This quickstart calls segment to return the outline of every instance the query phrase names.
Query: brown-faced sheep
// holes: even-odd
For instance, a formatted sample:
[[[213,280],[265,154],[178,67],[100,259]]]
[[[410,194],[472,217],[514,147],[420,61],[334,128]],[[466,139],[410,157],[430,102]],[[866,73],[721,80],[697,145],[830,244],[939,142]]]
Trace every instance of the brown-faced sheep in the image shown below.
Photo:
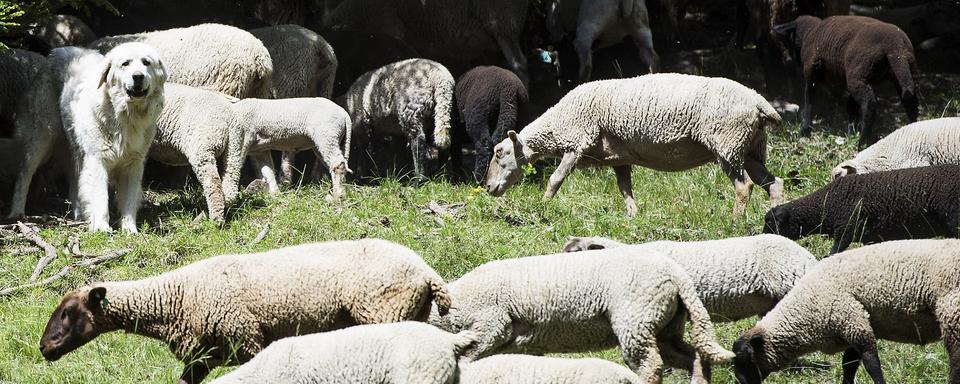
[[[895,26],[866,17],[854,16],[835,16],[822,19],[811,16],[800,16],[795,21],[775,26],[774,30],[795,57],[799,57],[804,79],[801,135],[809,135],[812,123],[812,111],[816,89],[822,87],[848,94],[847,111],[853,122],[858,111],[861,124],[859,146],[863,146],[873,140],[873,127],[875,115],[876,94],[874,86],[891,79],[895,84],[909,122],[915,122],[918,116],[917,83],[919,74],[912,44],[904,32]]]

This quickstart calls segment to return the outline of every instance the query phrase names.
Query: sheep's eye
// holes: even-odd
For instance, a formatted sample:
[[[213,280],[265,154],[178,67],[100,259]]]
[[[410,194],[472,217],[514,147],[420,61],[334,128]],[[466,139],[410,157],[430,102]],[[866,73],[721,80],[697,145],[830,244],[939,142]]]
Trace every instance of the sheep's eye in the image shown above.
[[[120,65],[123,67],[127,67],[131,62],[131,60],[127,60],[125,61]]]
[[[142,59],[142,64],[145,66],[150,66],[151,62],[147,59]]]

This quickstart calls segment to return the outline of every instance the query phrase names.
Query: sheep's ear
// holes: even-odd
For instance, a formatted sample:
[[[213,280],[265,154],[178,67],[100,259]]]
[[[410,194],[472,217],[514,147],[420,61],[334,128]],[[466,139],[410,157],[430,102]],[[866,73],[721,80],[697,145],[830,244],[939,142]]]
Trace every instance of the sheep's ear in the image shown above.
[[[773,26],[771,31],[776,35],[783,36],[791,36],[796,32],[797,26],[796,21],[789,22]]]
[[[517,133],[513,130],[509,130],[507,133],[508,137],[515,143],[518,142]]]
[[[104,85],[107,81],[108,76],[112,66],[112,60],[108,59],[104,59],[104,62],[100,78],[98,85],[98,89]]]
[[[754,334],[749,340],[750,345],[755,352],[758,351],[762,350],[764,345],[765,341],[762,334]]]
[[[587,248],[589,250],[598,250],[605,249],[606,247],[600,244],[589,244]]]
[[[97,287],[90,290],[88,294],[87,303],[91,308],[98,308],[102,307],[102,305],[106,298],[106,289],[103,287]]]
[[[850,165],[845,165],[842,167],[846,170],[847,174],[848,175],[852,175],[857,173],[857,169],[854,167]]]

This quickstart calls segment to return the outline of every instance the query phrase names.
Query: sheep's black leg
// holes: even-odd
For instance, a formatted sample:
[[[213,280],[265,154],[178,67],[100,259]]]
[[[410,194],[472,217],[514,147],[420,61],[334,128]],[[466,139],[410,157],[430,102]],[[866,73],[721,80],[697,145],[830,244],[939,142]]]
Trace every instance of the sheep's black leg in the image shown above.
[[[871,141],[873,135],[872,130],[875,116],[875,112],[874,108],[876,101],[874,90],[867,84],[861,81],[851,79],[848,83],[848,89],[851,95],[857,102],[860,108],[861,118],[861,135],[857,146],[861,148],[867,143]]]
[[[367,152],[371,138],[371,133],[372,125],[368,125],[361,122],[355,122],[355,126],[351,133],[352,134],[351,153],[355,155],[350,157],[357,159],[354,167],[350,167],[355,169],[354,175],[358,179],[368,176],[366,166],[370,160],[370,156]]]
[[[918,100],[916,95],[910,91],[906,93],[901,93],[901,102],[904,108],[909,122],[912,123],[917,121],[918,117]]]
[[[859,367],[861,358],[859,352],[853,348],[849,348],[844,352],[842,362],[843,377],[842,384],[854,384],[856,372]]]
[[[885,381],[881,367],[875,340],[871,341],[858,348],[860,352],[861,361],[868,373],[876,384],[885,384]]]
[[[829,255],[833,255],[837,253],[841,252],[848,248],[852,241],[852,236],[846,236],[844,235],[839,238],[835,239],[833,244]]]
[[[491,159],[492,147],[496,144],[491,137],[489,130],[487,112],[475,110],[466,117],[466,128],[467,132],[474,144],[475,152],[475,161],[473,169],[473,179],[478,182],[482,181],[485,175],[487,167]]]
[[[600,27],[608,25],[607,18],[612,19],[616,17],[615,15],[604,15],[594,22],[581,22],[577,27],[576,36],[574,42],[574,46],[580,63],[579,74],[579,80],[582,84],[590,80],[592,72],[592,49],[594,42],[600,34]],[[612,12],[618,11],[613,8]]]
[[[812,126],[812,106],[813,108],[815,90],[814,86],[814,82],[812,78],[812,74],[805,74],[804,79],[804,95],[803,106],[801,112],[801,118],[800,135],[805,137],[810,135]]]
[[[200,384],[210,372],[210,368],[206,364],[197,362],[195,363],[189,363],[184,369],[180,378],[179,384]]]
[[[635,202],[632,190],[632,182],[631,173],[632,167],[629,165],[624,165],[620,166],[614,166],[613,168],[615,172],[619,189],[624,198],[628,216],[632,217],[636,215],[638,209]]]

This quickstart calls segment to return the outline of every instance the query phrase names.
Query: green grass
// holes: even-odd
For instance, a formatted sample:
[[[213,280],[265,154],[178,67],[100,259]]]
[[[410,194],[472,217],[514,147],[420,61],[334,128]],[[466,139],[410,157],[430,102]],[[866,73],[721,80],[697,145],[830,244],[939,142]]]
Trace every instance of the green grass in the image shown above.
[[[55,363],[45,363],[36,346],[48,317],[64,292],[90,281],[139,278],[154,275],[216,254],[262,250],[311,241],[379,237],[399,242],[417,251],[445,278],[452,279],[489,260],[558,252],[568,235],[604,235],[633,243],[659,239],[698,240],[757,234],[761,230],[763,213],[769,208],[764,191],[756,187],[745,218],[731,218],[734,190],[717,165],[710,164],[691,171],[668,173],[634,167],[634,186],[640,214],[628,219],[611,169],[579,169],[566,182],[555,199],[543,201],[543,181],[525,181],[509,191],[503,198],[494,198],[470,185],[454,185],[438,180],[416,188],[390,180],[377,187],[349,187],[345,200],[334,205],[323,201],[327,185],[311,185],[272,197],[261,195],[247,196],[230,212],[231,220],[222,228],[210,222],[192,223],[202,204],[200,191],[148,193],[141,236],[90,234],[79,228],[46,228],[41,234],[61,249],[70,236],[79,236],[85,251],[132,247],[134,251],[120,260],[92,271],[81,270],[53,286],[31,290],[0,300],[0,383],[170,383],[176,380],[182,367],[159,341],[121,333],[105,334]],[[781,128],[771,135],[769,168],[782,178],[795,171],[799,186],[788,181],[788,197],[797,198],[828,182],[830,168],[854,153],[855,138],[838,145],[837,137],[819,133],[802,142]],[[887,380],[894,383],[945,382],[949,364],[941,343],[915,347],[882,342],[880,354]],[[20,284],[29,277],[40,254],[9,255],[24,242],[9,238],[0,242],[0,288]],[[839,382],[839,356],[811,355],[804,362],[829,362],[830,368],[795,369],[774,374],[769,383],[816,383]],[[421,209],[432,200],[466,203],[462,216],[438,222]],[[752,325],[755,319],[717,326],[722,345],[731,346],[740,331]],[[818,256],[828,253],[830,242],[821,238],[808,238],[800,242]],[[716,383],[734,383],[731,366],[717,367],[714,376]],[[272,225],[265,239],[256,245],[250,243],[265,222]],[[670,372],[664,382],[679,383],[690,380],[683,372]],[[48,276],[70,261],[64,254],[46,270]],[[616,350],[596,354],[619,361]],[[869,381],[862,369],[859,381]]]

